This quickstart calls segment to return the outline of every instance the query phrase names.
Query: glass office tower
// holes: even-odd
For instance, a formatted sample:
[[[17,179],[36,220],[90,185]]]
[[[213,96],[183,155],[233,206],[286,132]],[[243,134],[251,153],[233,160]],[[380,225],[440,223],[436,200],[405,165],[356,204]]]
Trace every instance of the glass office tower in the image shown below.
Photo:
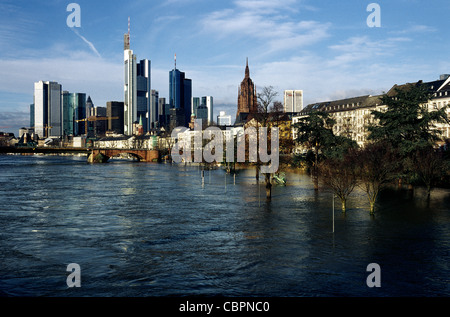
[[[35,133],[41,138],[46,138],[51,136],[56,137],[62,137],[62,115],[61,113],[62,109],[61,102],[62,86],[56,82],[42,81],[34,83],[34,123]]]
[[[183,126],[187,126],[190,120],[191,113],[192,84],[192,80],[185,77],[185,73],[179,71],[176,67],[171,71],[169,73],[169,101],[170,107],[176,109],[180,116],[180,118],[184,116],[184,122],[179,122],[176,124]]]
[[[63,135],[66,136],[78,136],[82,135],[86,133],[86,121],[80,121],[87,118],[86,105],[86,93],[71,93],[64,91],[62,95],[62,113]]]
[[[137,77],[137,93],[137,118],[139,121],[142,117],[144,133],[146,133],[150,130],[151,126],[151,63],[148,59],[143,59],[136,65]]]

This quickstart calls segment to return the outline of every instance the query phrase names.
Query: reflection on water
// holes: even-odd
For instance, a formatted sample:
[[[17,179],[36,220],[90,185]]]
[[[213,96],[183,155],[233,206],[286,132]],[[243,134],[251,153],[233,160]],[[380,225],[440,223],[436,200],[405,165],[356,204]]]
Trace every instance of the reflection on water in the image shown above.
[[[86,164],[85,159],[76,157],[0,156],[0,294],[18,296],[156,296],[179,295],[276,296],[450,296],[448,259],[450,247],[450,191],[435,189],[429,202],[419,188],[412,196],[406,191],[387,191],[380,196],[375,216],[370,216],[365,195],[357,190],[351,195],[346,215],[336,208],[333,227],[332,193],[325,189],[315,192],[308,175],[288,173],[288,186],[274,186],[272,202],[266,202],[264,185],[257,182],[253,170],[241,170],[235,178],[221,170],[204,171],[203,183],[199,167],[167,164],[148,164],[114,161],[107,164]],[[82,288],[70,290],[66,284],[68,263],[77,263],[81,266]],[[379,263],[382,271],[382,288],[369,288],[366,284],[368,263]]]

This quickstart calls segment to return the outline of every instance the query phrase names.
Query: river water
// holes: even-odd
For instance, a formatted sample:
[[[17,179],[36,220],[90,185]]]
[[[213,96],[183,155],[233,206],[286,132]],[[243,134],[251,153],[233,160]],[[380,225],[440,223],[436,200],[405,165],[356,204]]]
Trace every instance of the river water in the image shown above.
[[[428,202],[419,188],[413,195],[405,191],[388,191],[380,197],[375,216],[370,217],[365,196],[358,189],[351,195],[346,215],[336,208],[333,227],[332,193],[325,189],[315,192],[308,174],[288,173],[288,186],[274,186],[272,202],[265,201],[263,184],[258,185],[252,170],[242,170],[234,177],[221,170],[205,171],[202,185],[201,170],[196,166],[115,161],[105,164],[86,164],[86,157],[34,156],[0,156],[0,296],[101,296],[162,296],[201,295],[285,297],[338,296],[430,296],[449,296],[450,206],[450,190],[435,189]],[[81,287],[68,287],[66,280],[70,273],[66,268],[71,262],[80,265]],[[379,265],[381,287],[368,287],[366,280],[371,273],[366,270],[371,262]]]

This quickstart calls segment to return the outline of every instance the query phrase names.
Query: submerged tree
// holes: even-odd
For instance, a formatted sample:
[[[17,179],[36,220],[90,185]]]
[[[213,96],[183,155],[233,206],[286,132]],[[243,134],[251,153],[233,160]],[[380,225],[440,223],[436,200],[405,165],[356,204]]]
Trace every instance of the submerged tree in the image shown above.
[[[257,129],[258,139],[260,136],[259,132],[260,128],[265,128],[269,127],[269,123],[271,119],[271,106],[275,98],[278,94],[272,86],[268,86],[262,88],[261,92],[257,94],[258,106],[258,112],[253,116],[256,120],[257,124],[256,129]],[[271,173],[263,173],[264,177],[266,192],[266,197],[268,201],[270,201],[272,192]],[[270,151],[271,138],[271,134],[267,139],[267,153],[271,152]],[[257,167],[256,172],[258,178],[260,160],[258,159]],[[258,141],[261,142],[261,140]]]
[[[398,155],[388,143],[384,142],[379,142],[377,143],[369,143],[363,148],[358,151],[356,159],[357,174],[360,182],[360,187],[364,190],[367,195],[370,207],[370,214],[374,214],[375,209],[375,205],[378,195],[382,189],[394,179],[396,178],[399,165]]]
[[[414,170],[421,181],[422,181],[426,188],[427,196],[429,199],[431,192],[431,190],[435,184],[446,172],[444,167],[445,165],[443,158],[442,152],[435,151],[432,147],[429,147],[418,150],[409,158],[410,162],[414,167]]]
[[[319,168],[324,184],[331,188],[336,196],[340,199],[341,203],[342,212],[346,212],[346,208],[348,197],[353,191],[357,183],[357,177],[356,173],[354,155],[350,154],[346,154],[343,158],[329,158],[319,163]]]
[[[296,128],[298,136],[296,141],[304,145],[309,150],[313,151],[314,155],[314,160],[312,166],[312,170],[314,181],[315,189],[318,190],[318,176],[319,154],[323,150],[330,144],[333,142],[334,136],[332,128],[336,121],[327,113],[322,111],[313,111],[307,116],[302,118],[293,126]]]

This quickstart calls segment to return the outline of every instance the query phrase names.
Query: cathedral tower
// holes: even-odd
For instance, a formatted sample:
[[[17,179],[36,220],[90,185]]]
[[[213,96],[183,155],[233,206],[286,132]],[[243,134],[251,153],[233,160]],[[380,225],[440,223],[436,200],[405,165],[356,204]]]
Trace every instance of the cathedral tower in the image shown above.
[[[248,63],[248,59],[247,57],[245,72],[245,76],[244,80],[240,84],[238,95],[238,101],[237,118],[240,113],[257,113],[257,98],[255,86],[253,82],[250,77],[250,73]]]

